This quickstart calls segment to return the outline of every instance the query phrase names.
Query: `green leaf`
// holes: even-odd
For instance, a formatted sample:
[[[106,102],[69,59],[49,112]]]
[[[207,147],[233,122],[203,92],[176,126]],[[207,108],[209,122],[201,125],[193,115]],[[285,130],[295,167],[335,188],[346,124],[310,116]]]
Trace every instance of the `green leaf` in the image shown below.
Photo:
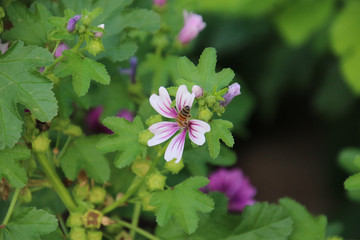
[[[17,111],[17,104],[20,103],[30,110],[36,119],[45,122],[49,121],[57,114],[57,103],[52,90],[52,83],[40,76],[35,67],[41,67],[50,64],[53,60],[51,53],[43,48],[32,46],[23,47],[23,42],[16,42],[4,55],[0,56],[0,150],[7,146],[12,147],[18,140],[20,136],[22,121]]]
[[[333,10],[334,6],[334,1],[332,0],[308,1],[306,0],[298,0],[286,5],[275,18],[275,23],[283,37],[288,43],[289,45],[298,46],[304,43],[314,33],[326,23],[326,21],[330,16]]]
[[[233,127],[232,123],[228,121],[220,119],[216,119],[210,122],[211,131],[205,134],[205,135],[209,149],[211,158],[215,158],[219,155],[220,151],[220,138],[228,147],[232,147],[234,143],[234,141],[233,137],[231,133],[228,129]]]
[[[74,89],[78,96],[82,96],[86,94],[90,86],[90,81],[93,80],[102,84],[110,84],[110,77],[106,70],[104,65],[89,58],[79,56],[78,54],[67,50],[61,53],[66,56],[66,60],[61,63],[55,70],[55,74],[60,77],[64,77],[72,74],[73,85]]]
[[[25,169],[21,167],[17,161],[27,159],[30,157],[30,152],[25,146],[21,145],[16,145],[13,149],[8,149],[0,150],[0,178],[1,180],[4,176],[7,180],[13,187],[18,188],[24,187],[28,179],[26,173]]]
[[[132,123],[123,118],[115,117],[108,117],[104,119],[103,124],[114,132],[114,134],[107,136],[103,138],[97,143],[97,147],[101,150],[107,152],[120,151],[115,160],[115,167],[122,168],[131,164],[136,157],[141,154],[146,150],[146,146],[138,142],[139,135],[144,129],[144,127],[140,117],[136,116]]]
[[[115,44],[118,40],[119,39],[115,36],[113,37],[104,39],[103,42],[105,49],[105,51],[97,55],[97,59],[106,58],[107,58],[114,62],[128,60],[132,55],[133,57],[137,49],[137,45],[133,42],[121,42],[117,44]]]
[[[48,20],[49,20],[50,14],[46,8],[43,5],[35,3],[32,7],[33,11],[28,10],[26,7],[18,2],[14,2],[6,8],[7,13],[14,27],[4,33],[3,37],[10,40],[16,40],[20,39],[29,45],[37,45],[44,46],[47,41],[47,33],[52,27]]]
[[[211,198],[198,190],[200,188],[206,185],[210,181],[204,177],[191,177],[176,186],[172,189],[154,193],[154,194],[150,201],[150,204],[156,207],[156,220],[159,225],[164,226],[172,216],[179,225],[189,234],[193,233],[197,228],[199,217],[197,212],[208,212],[212,211],[214,207],[214,203]]]
[[[274,204],[262,203],[257,203],[251,206],[247,206],[244,211],[239,225],[230,233],[229,232],[229,237],[225,238],[227,240],[235,240],[239,239],[244,240],[287,240],[293,229],[292,226],[293,222],[285,210],[285,209],[280,206]]]
[[[206,48],[200,57],[198,66],[195,66],[188,58],[184,57],[179,58],[178,63],[178,69],[179,73],[183,79],[191,82],[202,87],[206,92],[211,92],[215,89],[213,88],[220,89],[227,86],[232,81],[234,77],[234,73],[231,69],[227,68],[222,70],[218,73],[215,72],[216,62],[217,62],[216,51],[214,48]]]
[[[100,136],[92,136],[90,137],[84,137],[75,139],[71,144],[65,153],[60,159],[61,166],[67,178],[71,180],[75,180],[77,176],[81,169],[84,169],[90,178],[92,178],[97,182],[101,183],[105,183],[109,179],[110,175],[110,169],[109,164],[105,156],[100,152],[96,148],[96,143]]]
[[[350,190],[360,190],[360,173],[356,173],[358,174],[355,174],[346,179],[345,183],[344,181],[345,189]]]
[[[342,168],[347,171],[347,172],[352,174],[356,173],[360,171],[360,167],[357,163],[356,165],[355,162],[360,162],[360,149],[356,148],[346,148],[348,149],[343,149],[340,153],[338,159],[338,161]]]
[[[293,227],[294,230],[288,239],[291,240],[301,240],[308,239],[317,240],[321,240],[325,239],[326,234],[326,230],[327,220],[325,216],[321,215],[317,217],[312,216],[306,209],[306,208],[295,201],[291,199],[287,198],[279,199],[279,204],[287,211],[294,223]]]
[[[21,211],[15,212],[11,218],[9,223],[4,228],[0,228],[0,239],[3,240],[37,240],[39,239],[40,235],[47,234],[54,231],[58,225],[56,217],[43,210],[38,210],[35,208],[22,208]]]

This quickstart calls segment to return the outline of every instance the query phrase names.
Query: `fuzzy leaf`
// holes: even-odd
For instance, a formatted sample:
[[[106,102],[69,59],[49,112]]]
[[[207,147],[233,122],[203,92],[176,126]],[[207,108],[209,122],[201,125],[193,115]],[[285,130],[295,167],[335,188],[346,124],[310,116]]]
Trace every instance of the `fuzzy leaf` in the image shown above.
[[[0,240],[13,240],[17,239],[26,240],[39,240],[40,235],[47,234],[51,232],[55,231],[58,225],[56,217],[43,210],[38,210],[35,208],[24,208],[20,210],[22,211],[15,212],[11,218],[9,223],[4,228],[0,228]]]
[[[216,119],[210,122],[211,131],[205,134],[211,157],[215,158],[219,155],[220,151],[220,138],[228,147],[232,147],[234,145],[234,141],[233,137],[231,133],[228,129],[233,127],[232,123],[228,121],[220,119]]]
[[[78,96],[82,96],[86,94],[90,86],[90,81],[93,80],[102,84],[110,84],[110,77],[106,70],[104,65],[89,58],[82,58],[77,54],[67,50],[62,53],[66,56],[66,60],[61,63],[55,70],[55,74],[60,77],[64,77],[70,75],[72,75],[74,89]]]
[[[214,207],[214,203],[211,198],[198,190],[200,188],[206,185],[210,181],[204,177],[191,177],[176,186],[172,189],[154,193],[154,194],[150,201],[150,204],[156,207],[156,220],[159,225],[164,226],[172,216],[179,225],[189,234],[193,233],[197,229],[199,217],[197,212],[208,212],[212,211]]]
[[[36,67],[41,67],[50,64],[53,60],[51,53],[46,49],[34,46],[23,46],[23,42],[16,42],[4,55],[0,56],[0,149],[3,149],[7,146],[12,147],[18,140],[20,136],[22,121],[17,111],[17,104],[20,103],[30,110],[36,119],[45,122],[49,121],[57,114],[57,103],[52,90],[52,84],[38,73]]]
[[[105,152],[109,152],[120,151],[118,155],[115,160],[115,167],[122,168],[131,164],[134,159],[140,154],[141,154],[146,150],[146,146],[138,142],[139,135],[144,129],[144,127],[140,117],[134,118],[133,122],[129,122],[129,121],[123,118],[115,117],[108,117],[103,120],[103,124],[114,132],[114,134],[107,136],[103,138],[97,143],[97,147],[101,150]]]
[[[32,7],[35,11],[31,11],[22,4],[18,2],[14,2],[6,8],[7,13],[14,27],[4,33],[3,37],[10,40],[16,40],[20,39],[29,45],[37,45],[44,46],[47,41],[47,33],[52,27],[49,22],[50,14],[46,8],[43,5],[35,3]]]
[[[325,239],[326,234],[326,230],[327,220],[325,216],[321,215],[317,217],[312,216],[306,209],[306,208],[295,201],[291,199],[287,198],[282,198],[284,199],[279,200],[279,204],[286,210],[293,221],[294,225],[293,226],[294,230],[288,239],[291,240],[299,240],[308,239],[317,240],[321,240]]]
[[[30,157],[30,152],[25,146],[17,145],[13,149],[8,149],[0,150],[0,178],[5,177],[10,184],[14,187],[19,188],[24,187],[27,181],[27,177],[25,169],[18,164],[17,160],[21,160],[26,159]]]
[[[206,48],[203,52],[200,57],[198,66],[195,66],[188,58],[184,57],[179,58],[178,63],[178,69],[179,73],[184,80],[188,81],[200,86],[207,92],[211,92],[215,89],[213,88],[220,89],[227,86],[233,79],[235,75],[233,71],[228,68],[224,69],[217,73],[215,72],[216,62],[217,62],[216,51],[214,48]]]
[[[77,176],[81,169],[84,169],[90,178],[92,178],[97,182],[101,183],[105,183],[109,179],[110,175],[110,169],[109,164],[105,156],[100,152],[96,148],[96,143],[100,136],[93,136],[91,137],[84,137],[75,139],[69,147],[65,153],[60,159],[61,166],[67,178],[71,180],[75,180]]]

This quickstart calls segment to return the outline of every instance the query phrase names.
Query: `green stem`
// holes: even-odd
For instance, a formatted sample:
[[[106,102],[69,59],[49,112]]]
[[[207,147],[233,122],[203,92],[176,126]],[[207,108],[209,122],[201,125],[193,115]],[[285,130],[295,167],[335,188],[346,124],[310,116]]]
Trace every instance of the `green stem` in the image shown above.
[[[17,188],[15,191],[13,196],[9,207],[5,217],[2,224],[4,226],[8,223],[12,214],[17,200],[20,192],[20,188]]]
[[[60,43],[60,40],[57,41],[52,53],[54,55],[57,48]]]
[[[63,231],[64,235],[68,238],[69,238],[69,235],[68,230],[61,215],[58,215],[57,217],[59,221],[61,228]]]
[[[160,239],[146,231],[127,222],[120,220],[116,221],[121,225],[130,229],[131,230],[133,230],[147,238],[151,240],[160,240]]]
[[[138,201],[135,205],[135,206],[132,218],[132,223],[130,224],[134,227],[137,227],[138,225],[140,215],[141,211],[141,203],[139,202]],[[133,229],[131,229],[130,234],[131,238],[134,239],[135,239],[136,231]]]
[[[156,166],[160,158],[161,154],[158,154],[157,158],[152,162],[152,164],[146,174],[142,178],[140,181],[136,182],[136,183],[133,187],[129,187],[128,191],[126,192],[124,196],[117,201],[116,201],[105,208],[102,211],[103,214],[106,214],[113,210],[127,201],[142,185],[147,177],[152,173]]]
[[[69,136],[66,141],[61,151],[57,157],[57,159],[60,159],[61,157],[64,153],[70,143],[73,138]]]
[[[49,181],[66,207],[70,212],[76,211],[77,207],[75,203],[67,190],[61,181],[55,170],[50,164],[49,160],[44,153],[40,152],[37,152],[36,155],[39,162]]]

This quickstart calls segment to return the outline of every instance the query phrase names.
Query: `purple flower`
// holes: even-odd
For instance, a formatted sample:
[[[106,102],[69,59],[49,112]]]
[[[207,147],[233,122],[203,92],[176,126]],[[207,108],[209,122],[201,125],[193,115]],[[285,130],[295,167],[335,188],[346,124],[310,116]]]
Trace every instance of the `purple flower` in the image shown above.
[[[96,31],[95,33],[94,31],[94,36],[97,38],[99,38],[103,36],[103,32],[101,31]],[[104,30],[105,24],[101,24],[96,27],[100,28]]]
[[[69,49],[69,46],[62,42],[61,41],[57,47],[54,53],[54,56],[57,58],[61,56],[63,51]]]
[[[209,176],[210,182],[204,189],[211,192],[216,191],[221,192],[225,194],[229,200],[228,206],[229,210],[234,211],[242,211],[247,205],[251,205],[255,203],[254,197],[256,194],[256,188],[252,185],[247,177],[243,173],[240,169],[218,169]]]
[[[70,18],[70,21],[69,19],[68,24],[66,28],[67,28],[68,32],[71,32],[75,30],[76,24],[80,19],[81,17],[81,15],[75,15],[74,17]]]
[[[86,125],[89,130],[94,133],[105,133],[112,134],[113,132],[102,124],[100,120],[101,115],[104,109],[103,106],[97,106],[99,107],[92,108],[88,113],[85,119]],[[129,121],[132,121],[134,117],[132,113],[126,109],[122,109],[116,116],[125,118]]]
[[[9,42],[3,43],[1,43],[1,38],[0,40],[0,50],[3,55],[8,49],[9,47]]]
[[[148,141],[148,146],[153,146],[162,143],[172,137],[176,132],[180,130],[180,133],[173,138],[167,148],[164,157],[166,161],[171,161],[175,158],[177,163],[181,160],[184,148],[186,133],[189,132],[189,136],[191,141],[198,145],[203,145],[205,142],[205,133],[210,131],[210,125],[203,121],[193,119],[189,120],[188,117],[181,120],[179,116],[181,112],[184,116],[183,108],[188,109],[190,111],[195,97],[195,93],[190,93],[185,85],[180,85],[176,95],[176,109],[171,106],[171,100],[167,90],[163,87],[159,87],[159,95],[153,94],[149,99],[152,106],[158,113],[167,118],[175,119],[177,122],[162,122],[156,123],[150,126],[149,129],[155,136]]]
[[[166,4],[167,2],[167,0],[153,0],[153,4],[158,6],[162,6]]]
[[[223,97],[225,101],[221,101],[220,104],[224,107],[230,103],[234,97],[239,95],[241,94],[240,89],[240,85],[237,83],[233,83],[235,84],[230,85],[227,92]]]
[[[178,36],[179,41],[184,45],[188,43],[197,36],[199,32],[203,30],[206,26],[206,22],[203,22],[202,16],[194,13],[188,13],[185,9],[183,13],[184,15],[184,26],[181,30]]]
[[[130,68],[124,69],[119,68],[119,72],[122,74],[129,75],[131,79],[131,83],[135,84],[136,80],[137,64],[138,62],[137,57],[133,56],[135,57],[131,57],[129,61],[130,61]]]
[[[203,90],[200,86],[196,85],[195,84],[192,88],[192,93],[194,93],[196,98],[202,97],[203,95]]]

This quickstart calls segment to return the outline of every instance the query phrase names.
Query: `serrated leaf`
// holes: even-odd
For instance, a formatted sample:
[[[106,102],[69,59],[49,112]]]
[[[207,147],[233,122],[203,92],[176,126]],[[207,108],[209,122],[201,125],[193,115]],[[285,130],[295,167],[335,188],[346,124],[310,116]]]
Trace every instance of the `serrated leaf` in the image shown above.
[[[200,86],[207,92],[212,92],[216,86],[216,89],[220,89],[227,86],[233,79],[235,75],[233,71],[228,68],[224,69],[217,73],[215,72],[216,62],[217,62],[216,51],[214,48],[206,48],[203,52],[200,57],[198,66],[195,66],[188,58],[184,57],[179,58],[178,63],[178,69],[179,73],[184,80],[189,81],[195,84]]]
[[[12,240],[16,239],[27,240],[38,240],[41,235],[46,234],[52,232],[56,229],[58,225],[56,217],[43,210],[38,210],[35,208],[24,208],[16,212],[15,211],[9,222],[4,228],[0,228],[0,239],[5,240]]]
[[[137,49],[137,45],[133,42],[121,42],[117,44],[114,44],[118,41],[118,37],[114,36],[109,38],[104,38],[103,42],[105,49],[105,51],[97,55],[96,59],[104,58],[104,57],[109,59],[114,62],[119,61],[123,61],[129,59],[132,55],[133,57]]]
[[[157,222],[160,226],[164,226],[169,221],[171,217],[184,229],[184,231],[190,234],[194,232],[198,225],[199,216],[197,212],[209,212],[213,210],[214,206],[214,201],[206,195],[198,190],[200,188],[206,185],[210,181],[204,177],[191,177],[176,186],[172,189],[154,193],[154,194],[149,203],[157,208],[155,212]]]
[[[287,198],[279,199],[279,204],[287,211],[294,223],[293,227],[294,229],[290,236],[287,240],[299,240],[308,239],[317,240],[321,240],[325,239],[326,234],[326,230],[327,220],[325,216],[321,215],[317,217],[312,216],[306,209],[306,208],[295,201],[291,199]]]
[[[355,174],[346,179],[345,183],[344,181],[345,189],[350,190],[360,190],[360,173],[356,173],[358,174]]]
[[[0,178],[5,177],[10,184],[16,188],[20,188],[25,186],[28,178],[25,169],[16,161],[26,159],[30,157],[30,152],[25,146],[17,145],[13,149],[8,149],[0,150]]]
[[[209,149],[210,155],[212,158],[216,158],[219,155],[220,151],[220,139],[229,147],[233,147],[234,141],[233,137],[231,133],[228,129],[233,127],[232,123],[228,121],[220,119],[215,119],[209,123],[211,128],[211,131],[205,134],[206,139]]]
[[[144,127],[140,117],[136,116],[132,123],[123,118],[115,117],[108,117],[104,119],[102,123],[108,128],[112,130],[114,134],[107,136],[103,138],[97,143],[97,147],[101,150],[105,152],[109,152],[120,151],[115,160],[115,167],[122,168],[131,164],[134,159],[140,154],[141,154],[146,150],[146,146],[138,142],[139,135],[144,129]]]
[[[71,144],[65,153],[60,159],[60,163],[63,170],[67,178],[71,180],[75,180],[81,169],[84,169],[89,177],[94,179],[97,183],[104,183],[109,180],[110,174],[110,169],[109,164],[106,158],[103,153],[96,149],[96,143],[100,136],[93,136],[91,137],[84,137],[75,139]]]
[[[3,37],[10,40],[16,40],[20,39],[29,45],[37,45],[44,46],[47,41],[47,33],[52,27],[48,20],[50,18],[50,14],[46,8],[43,5],[35,3],[32,7],[35,9],[32,12],[19,2],[14,2],[6,8],[7,13],[14,27],[7,31],[5,31]]]
[[[102,84],[110,84],[110,77],[106,70],[104,65],[89,58],[84,57],[84,59],[77,54],[73,52],[65,50],[62,54],[66,56],[66,60],[61,63],[55,70],[55,74],[60,77],[64,77],[72,74],[73,85],[74,89],[78,96],[82,96],[86,94],[90,86],[90,81],[93,80]]]
[[[275,18],[275,23],[284,39],[288,42],[289,45],[298,46],[304,43],[314,33],[325,24],[326,21],[330,16],[332,12],[334,4],[334,0],[308,1],[299,0],[295,1],[291,4],[286,5],[278,14]]]
[[[12,147],[18,140],[20,136],[22,121],[17,111],[16,105],[20,103],[30,110],[34,117],[41,121],[46,122],[51,120],[57,113],[57,103],[52,90],[52,83],[41,77],[35,68],[45,66],[52,62],[53,58],[50,52],[43,48],[32,46],[23,47],[23,42],[16,42],[4,55],[0,56],[0,150],[7,146]]]

